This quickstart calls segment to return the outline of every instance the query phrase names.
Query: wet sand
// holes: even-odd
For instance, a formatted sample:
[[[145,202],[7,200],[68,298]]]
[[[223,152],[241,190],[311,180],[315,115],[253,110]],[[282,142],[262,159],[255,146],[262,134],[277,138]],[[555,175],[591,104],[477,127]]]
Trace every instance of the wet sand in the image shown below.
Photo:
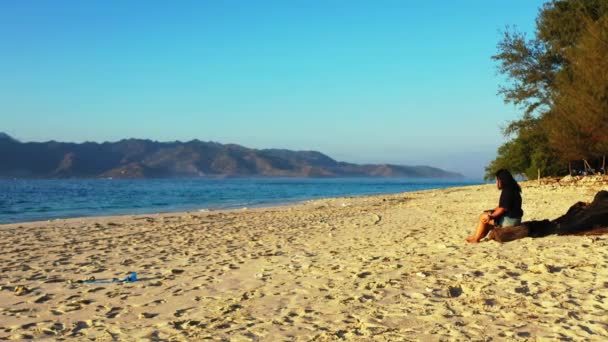
[[[608,338],[608,236],[552,236],[536,239],[528,238],[503,244],[492,241],[472,245],[465,242],[482,210],[497,206],[499,192],[493,185],[483,185],[380,196],[315,200],[296,205],[276,208],[58,220],[0,226],[0,340],[40,339],[105,340],[178,340],[291,341],[375,340],[382,341],[419,340],[532,340],[537,339],[604,340]],[[591,201],[595,193],[608,185],[536,185],[532,183],[523,187],[525,220],[559,217],[576,201]],[[122,279],[135,270],[140,280],[126,283],[78,283],[87,279]]]

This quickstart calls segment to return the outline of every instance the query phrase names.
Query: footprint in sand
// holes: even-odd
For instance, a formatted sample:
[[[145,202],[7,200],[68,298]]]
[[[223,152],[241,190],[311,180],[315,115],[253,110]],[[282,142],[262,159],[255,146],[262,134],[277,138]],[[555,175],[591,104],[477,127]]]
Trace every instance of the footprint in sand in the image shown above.
[[[40,323],[34,322],[30,323],[28,323],[21,326],[20,328],[24,330],[27,330],[31,328],[35,327]]]
[[[225,315],[231,313],[232,313],[241,309],[244,307],[238,304],[233,304],[226,308],[222,308],[223,312],[221,313]]]
[[[92,289],[91,289],[86,292],[90,293],[94,293],[105,289],[104,287],[97,287]]]
[[[265,296],[265,295],[257,290],[250,290],[252,291],[245,292],[241,297],[241,301],[250,300],[248,299],[257,298],[261,298]]]
[[[155,300],[149,303],[144,304],[143,307],[153,306],[157,306],[166,303],[167,301],[163,299],[157,299],[159,300]]]
[[[137,316],[141,319],[143,318],[148,319],[153,318],[159,315],[158,313],[152,313],[145,312],[141,313]]]
[[[41,330],[44,334],[53,336],[56,335],[60,335],[64,333],[67,330],[64,324],[59,322],[55,322],[50,326]]]
[[[189,311],[193,310],[195,308],[190,307],[190,308],[183,309],[179,309],[175,311],[174,316],[177,317],[181,317]]]
[[[367,271],[363,271],[365,272],[362,272],[358,274],[357,273],[357,277],[361,278],[365,278],[372,274],[372,272]]]
[[[52,294],[45,294],[34,301],[34,303],[39,304],[46,302],[54,297],[53,296]]]
[[[120,313],[122,310],[122,308],[120,307],[112,307],[106,314],[105,316],[108,318],[112,319],[118,317]]]
[[[78,321],[74,323],[74,326],[71,331],[72,334],[75,335],[79,334],[81,331],[90,328],[92,325],[92,321]]]
[[[364,294],[358,298],[358,301],[361,303],[370,302],[376,300],[376,297],[372,295],[368,294]]]
[[[25,334],[17,333],[19,334],[12,335],[7,338],[10,340],[30,340],[34,339],[34,336],[29,334]]]
[[[59,310],[53,309],[50,310],[50,311],[53,315],[58,316],[63,315],[64,313],[64,312]]]
[[[183,321],[174,321],[170,323],[176,330],[187,330],[195,328],[203,328],[207,327],[207,324],[201,322],[196,320],[185,320]]]

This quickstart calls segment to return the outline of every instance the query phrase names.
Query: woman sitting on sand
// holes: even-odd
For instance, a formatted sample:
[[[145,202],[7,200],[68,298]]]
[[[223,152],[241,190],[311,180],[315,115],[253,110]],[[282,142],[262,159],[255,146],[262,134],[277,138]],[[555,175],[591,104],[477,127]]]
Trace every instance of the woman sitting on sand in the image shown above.
[[[495,173],[497,186],[501,191],[499,205],[495,209],[483,212],[479,219],[475,234],[467,238],[466,241],[472,243],[478,243],[492,228],[497,227],[515,226],[520,224],[523,215],[521,192],[521,188],[509,171],[505,169],[501,169]]]

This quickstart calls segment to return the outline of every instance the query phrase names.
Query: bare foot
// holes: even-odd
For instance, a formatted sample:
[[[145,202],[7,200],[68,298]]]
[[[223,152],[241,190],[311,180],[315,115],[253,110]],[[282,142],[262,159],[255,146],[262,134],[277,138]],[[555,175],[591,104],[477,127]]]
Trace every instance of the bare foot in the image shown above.
[[[477,243],[480,241],[474,237],[476,236],[469,236],[471,237],[467,237],[465,240],[470,243]]]

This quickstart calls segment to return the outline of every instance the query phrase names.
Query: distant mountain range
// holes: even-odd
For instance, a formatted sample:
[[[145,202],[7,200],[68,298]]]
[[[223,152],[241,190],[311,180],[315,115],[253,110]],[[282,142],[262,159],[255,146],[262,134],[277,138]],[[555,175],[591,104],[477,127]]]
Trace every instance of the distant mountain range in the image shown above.
[[[311,151],[294,151],[279,149],[252,149],[233,144],[224,144],[194,140],[187,142],[158,142],[149,140],[129,139],[113,142],[96,143],[33,142],[22,143],[6,134],[0,132],[0,177],[9,178],[161,178],[188,177],[394,177],[417,178],[463,178],[461,174],[450,172],[427,166],[375,165],[361,165],[337,161],[319,152]]]

